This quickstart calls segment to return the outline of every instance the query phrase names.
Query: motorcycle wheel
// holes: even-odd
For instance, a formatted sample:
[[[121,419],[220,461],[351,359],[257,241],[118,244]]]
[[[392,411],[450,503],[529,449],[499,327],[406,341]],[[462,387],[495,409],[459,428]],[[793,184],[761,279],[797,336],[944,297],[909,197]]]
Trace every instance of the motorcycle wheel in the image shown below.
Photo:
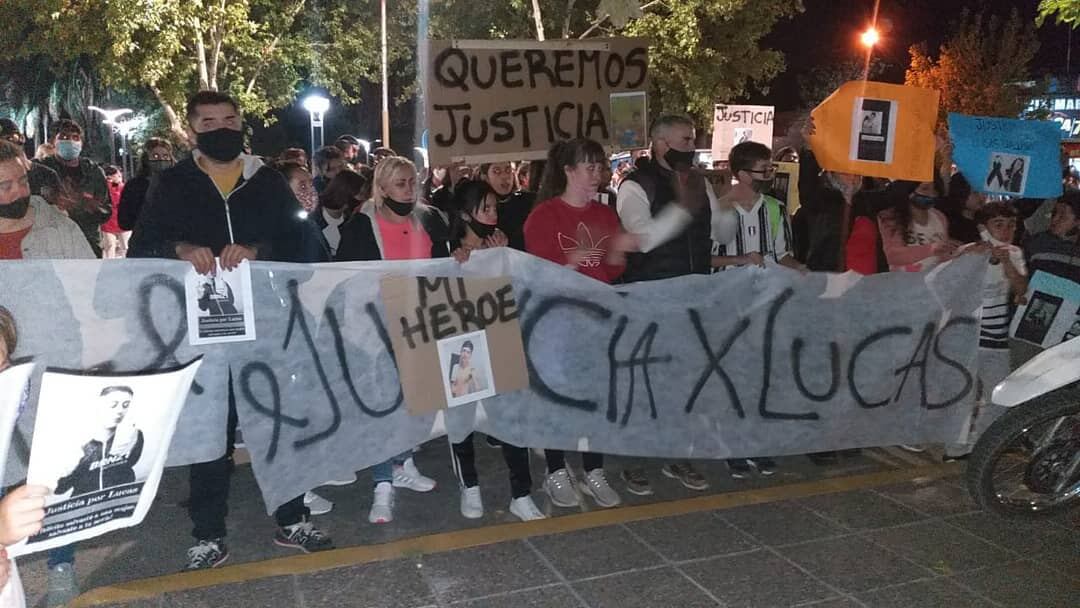
[[[968,462],[966,480],[969,492],[980,507],[1006,517],[1029,518],[1048,517],[1080,505],[1080,387],[1074,385],[1044,395],[1011,409],[999,418],[980,438]]]

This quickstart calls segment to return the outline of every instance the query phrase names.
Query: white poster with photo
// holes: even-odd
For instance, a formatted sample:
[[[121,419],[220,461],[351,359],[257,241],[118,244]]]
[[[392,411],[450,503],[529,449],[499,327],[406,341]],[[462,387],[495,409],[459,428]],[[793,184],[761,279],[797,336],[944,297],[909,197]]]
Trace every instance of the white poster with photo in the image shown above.
[[[899,115],[897,100],[874,99],[857,97],[853,108],[850,151],[850,160],[886,163],[893,163],[897,119]]]
[[[138,525],[146,515],[155,496],[177,421],[201,362],[200,358],[185,366],[164,372],[131,375],[115,374],[91,374],[47,370],[42,379],[26,483],[51,487],[52,493],[46,500],[46,513],[42,531],[7,549],[12,557],[42,551],[95,537],[116,529]]]
[[[29,380],[34,368],[33,363],[25,363],[10,367],[0,372],[0,476],[4,469],[12,435],[18,416],[25,407],[30,395],[30,390]]]
[[[1029,284],[1027,296],[1027,303],[1019,308],[1014,315],[1010,335],[1015,338],[1045,348],[1049,348],[1080,335],[1080,285],[1061,277],[1043,272],[1036,272]]]
[[[189,344],[194,346],[255,340],[254,304],[251,285],[251,265],[246,259],[231,271],[223,269],[219,259],[215,259],[216,269],[211,275],[200,275],[193,268],[188,271],[185,280],[185,298],[188,324]]]
[[[455,407],[494,396],[496,392],[486,332],[482,330],[441,340],[437,344],[442,373],[442,382],[449,407]]]

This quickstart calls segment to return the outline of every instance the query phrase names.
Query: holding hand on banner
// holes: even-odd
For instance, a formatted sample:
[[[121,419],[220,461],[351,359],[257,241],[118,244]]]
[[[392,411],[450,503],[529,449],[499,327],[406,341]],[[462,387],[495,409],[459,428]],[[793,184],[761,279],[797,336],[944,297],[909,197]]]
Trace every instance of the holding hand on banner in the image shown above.
[[[240,265],[243,260],[254,261],[258,258],[255,248],[238,244],[228,244],[223,249],[220,258],[222,267],[226,270],[233,270]]]
[[[203,275],[210,275],[214,270],[216,265],[213,253],[209,248],[185,243],[181,243],[175,246],[176,255],[180,260],[190,262],[193,266],[198,274]]]
[[[40,531],[45,514],[45,497],[51,493],[49,488],[37,485],[24,485],[9,493],[0,503],[0,545],[7,546],[12,545]]]

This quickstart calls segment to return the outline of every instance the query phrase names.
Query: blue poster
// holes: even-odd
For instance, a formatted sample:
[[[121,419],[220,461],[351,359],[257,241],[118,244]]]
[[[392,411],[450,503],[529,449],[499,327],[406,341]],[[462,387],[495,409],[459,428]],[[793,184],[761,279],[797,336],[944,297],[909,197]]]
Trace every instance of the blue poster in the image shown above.
[[[1059,125],[1055,122],[967,116],[949,113],[950,135],[954,145],[953,160],[974,190],[988,194],[1030,198],[1052,198],[1062,195],[1060,150],[1061,134]]]

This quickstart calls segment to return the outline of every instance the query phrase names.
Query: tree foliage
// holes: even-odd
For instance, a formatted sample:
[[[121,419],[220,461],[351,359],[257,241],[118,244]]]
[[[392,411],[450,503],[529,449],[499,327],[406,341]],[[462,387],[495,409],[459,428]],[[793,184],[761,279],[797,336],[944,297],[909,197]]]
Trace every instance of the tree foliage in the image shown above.
[[[365,83],[381,82],[379,0],[38,0],[4,0],[5,18],[0,25],[0,43],[8,52],[8,60],[46,67],[62,79],[75,64],[92,66],[99,83],[114,90],[142,93],[158,101],[176,139],[184,137],[180,110],[187,95],[200,88],[228,91],[239,100],[250,118],[268,117],[270,111],[290,105],[304,85],[320,86],[346,104],[360,102]],[[734,101],[754,87],[761,88],[784,67],[781,53],[760,48],[760,40],[777,21],[803,10],[799,0],[392,0],[388,2],[388,55],[395,100],[407,99],[417,93],[418,38],[536,38],[542,30],[547,38],[581,38],[605,36],[642,36],[651,40],[652,108],[690,113],[705,119],[717,101]],[[418,14],[420,6],[429,6],[430,14]]]
[[[817,66],[798,77],[799,97],[804,107],[809,108],[816,107],[843,84],[847,82],[862,79],[865,67],[865,62],[860,60],[848,60],[836,64]],[[889,70],[891,66],[875,57],[871,61],[867,74],[868,79],[873,80]]]
[[[941,92],[940,112],[942,121],[949,112],[983,116],[1018,117],[1024,111],[1030,92],[1025,85],[1030,79],[1030,64],[1038,50],[1039,44],[1033,24],[1021,19],[1014,9],[1009,19],[977,13],[963,12],[949,39],[941,45],[936,59],[929,55],[924,46],[917,45],[908,50],[912,61],[904,79],[908,85],[936,89]]]
[[[1075,28],[1080,21],[1080,0],[1041,0],[1038,9],[1037,25],[1041,26],[1046,19],[1053,18],[1057,24],[1066,23]]]

